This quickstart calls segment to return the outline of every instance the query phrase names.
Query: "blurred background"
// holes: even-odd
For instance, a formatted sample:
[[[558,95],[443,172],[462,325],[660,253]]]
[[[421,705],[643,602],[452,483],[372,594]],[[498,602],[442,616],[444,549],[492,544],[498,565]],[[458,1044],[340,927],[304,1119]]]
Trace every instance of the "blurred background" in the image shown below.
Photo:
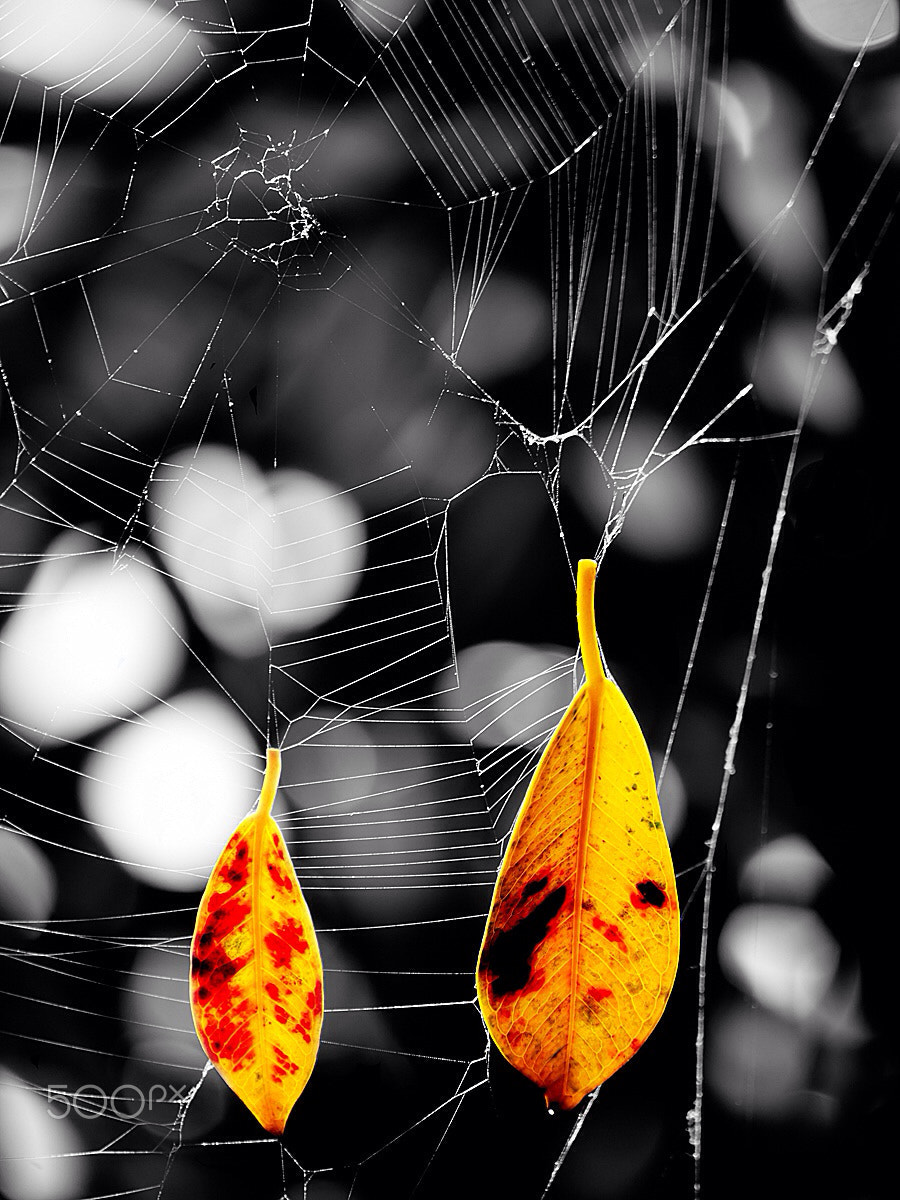
[[[882,1195],[896,1104],[896,1036],[884,965],[894,934],[896,827],[885,749],[890,370],[898,319],[896,292],[900,71],[897,0],[777,0],[752,6],[658,0],[526,0],[487,6],[463,0],[329,0],[288,14],[271,0],[22,0],[0,6],[0,755],[0,1195],[12,1200],[124,1196],[215,1197],[238,1186],[271,1198],[514,1196],[568,1200],[813,1194],[859,1200]],[[573,569],[585,556],[599,557],[597,619],[604,657],[639,718],[656,762],[683,909],[683,957],[673,996],[654,1037],[582,1114],[548,1116],[541,1095],[491,1050],[474,1001],[474,966],[503,844],[542,748],[577,686]],[[327,1011],[318,1065],[280,1144],[264,1134],[208,1066],[191,1027],[186,980],[194,912],[213,861],[258,794],[267,742],[285,750],[278,815],[321,937]]]

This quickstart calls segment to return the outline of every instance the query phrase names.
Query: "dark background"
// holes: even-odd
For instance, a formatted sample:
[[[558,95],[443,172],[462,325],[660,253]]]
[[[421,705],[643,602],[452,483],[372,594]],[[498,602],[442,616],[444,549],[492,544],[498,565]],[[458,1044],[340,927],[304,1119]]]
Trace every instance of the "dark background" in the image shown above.
[[[0,86],[8,111],[0,145],[66,152],[42,199],[29,253],[9,255],[0,312],[4,586],[11,615],[56,532],[82,528],[104,548],[155,553],[143,489],[169,453],[204,442],[236,446],[266,469],[299,467],[356,496],[367,525],[366,563],[352,603],[320,628],[331,659],[276,647],[275,703],[292,719],[335,705],[358,715],[381,694],[393,729],[374,728],[373,794],[408,786],[434,824],[434,850],[465,885],[420,892],[401,877],[377,897],[354,891],[351,857],[306,892],[323,940],[330,1005],[372,1011],[329,1015],[321,1057],[278,1151],[212,1075],[181,1121],[174,1105],[129,1120],[71,1118],[88,1153],[83,1181],[52,1194],[98,1196],[160,1186],[169,1200],[245,1187],[262,1196],[540,1196],[578,1115],[548,1117],[539,1094],[486,1046],[470,985],[494,869],[536,746],[516,739],[510,764],[476,739],[460,772],[427,773],[459,747],[460,729],[434,682],[456,652],[495,639],[574,650],[573,565],[603,546],[609,483],[586,447],[611,468],[610,415],[625,396],[656,433],[676,406],[681,438],[701,428],[749,381],[771,325],[786,315],[814,324],[869,267],[838,342],[859,402],[836,427],[809,420],[797,439],[777,437],[795,422],[756,388],[710,431],[725,440],[679,456],[706,506],[695,541],[680,526],[668,553],[624,534],[604,554],[597,585],[601,643],[655,750],[666,746],[705,595],[710,602],[672,754],[688,799],[673,850],[684,912],[682,966],[666,1016],[642,1053],[602,1088],[549,1194],[566,1198],[691,1196],[695,1177],[686,1123],[694,1091],[704,861],[783,482],[790,485],[715,862],[710,927],[701,1195],[877,1197],[889,1164],[897,1054],[885,965],[893,945],[896,825],[888,754],[889,433],[896,306],[896,50],[825,49],[794,24],[785,5],[685,6],[675,27],[690,64],[667,91],[662,68],[648,93],[650,47],[669,44],[652,6],[589,6],[612,48],[538,3],[531,62],[477,48],[470,6],[433,4],[394,40],[365,31],[337,4],[314,9],[310,39],[273,4],[231,5],[237,28],[222,30],[223,8],[204,1],[183,16],[218,54],[180,88],[117,106],[4,73]],[[138,881],[79,816],[78,779],[90,770],[91,735],[53,743],[3,713],[4,821],[38,845],[57,882],[53,913],[31,924],[12,887],[4,891],[0,1062],[39,1097],[52,1085],[197,1082],[197,1053],[140,1041],[156,1010],[129,1008],[129,993],[165,993],[184,1048],[191,1038],[180,988],[196,898]],[[721,210],[716,157],[698,152],[693,210],[676,203],[695,145],[688,115],[711,78],[748,63],[792,99],[779,119],[806,158],[827,126],[812,175],[825,238],[797,277],[781,279]],[[828,1024],[769,1007],[721,965],[718,942],[729,916],[744,903],[811,906],[840,950]],[[178,687],[206,687],[210,677],[265,727],[269,656],[228,653],[173,586],[192,650]],[[741,873],[752,853],[782,834],[801,834],[831,868],[808,905],[784,895],[749,895]],[[458,311],[469,313],[466,267],[485,227],[502,276],[516,281],[504,302],[485,299],[456,363],[432,348],[449,345],[451,252],[464,269]],[[548,312],[566,313],[567,266],[550,266],[554,243],[580,254],[597,238],[565,402]],[[661,317],[689,314],[651,358],[639,389],[621,385],[629,366],[655,342],[643,329],[649,292],[664,298],[675,244],[682,291]],[[305,890],[323,839],[299,792],[289,794],[289,840]],[[354,753],[328,754],[327,738],[309,758],[287,756],[285,783],[354,776]],[[527,438],[568,429],[591,413],[594,372],[614,398],[576,445]],[[608,151],[575,170],[549,171],[599,126]],[[403,612],[409,595],[447,617],[437,638]],[[170,966],[162,983],[128,974],[148,947]],[[734,497],[711,590],[706,585],[729,486]],[[604,302],[609,278],[618,279],[619,350]],[[534,346],[522,347],[514,332],[532,319],[531,296],[539,299]],[[465,837],[442,822],[442,802],[473,823]],[[290,240],[304,202],[319,226]],[[481,862],[465,846],[481,838],[497,855]],[[647,227],[656,228],[657,264],[646,262]],[[391,649],[357,631],[390,629]],[[367,819],[347,823],[347,855]],[[290,180],[289,199],[274,184],[281,162]],[[797,1074],[781,1078],[776,1067],[796,1054]],[[632,217],[625,251],[616,210]],[[679,499],[663,491],[657,519]]]

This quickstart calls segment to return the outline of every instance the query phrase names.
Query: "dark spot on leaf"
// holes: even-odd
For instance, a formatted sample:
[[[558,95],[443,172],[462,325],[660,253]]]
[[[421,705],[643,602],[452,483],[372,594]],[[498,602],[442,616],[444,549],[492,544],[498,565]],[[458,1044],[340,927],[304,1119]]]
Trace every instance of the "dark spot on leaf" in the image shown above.
[[[212,965],[213,969],[209,970],[211,965],[208,960],[204,962],[203,966],[205,971],[209,971],[209,985],[212,990],[216,990],[236,974],[237,969],[233,962],[223,959]]]
[[[659,885],[649,880],[644,880],[636,884],[636,888],[644,904],[659,908],[665,903],[666,895]]]
[[[499,931],[485,948],[479,967],[480,971],[489,973],[492,977],[490,985],[493,996],[501,996],[520,991],[528,983],[531,973],[531,960],[534,951],[547,935],[549,925],[564,903],[566,892],[566,885],[561,885],[552,891],[526,916],[511,928]]]
[[[521,900],[525,900],[536,894],[545,888],[548,882],[548,877],[544,876],[527,884],[522,892]]]

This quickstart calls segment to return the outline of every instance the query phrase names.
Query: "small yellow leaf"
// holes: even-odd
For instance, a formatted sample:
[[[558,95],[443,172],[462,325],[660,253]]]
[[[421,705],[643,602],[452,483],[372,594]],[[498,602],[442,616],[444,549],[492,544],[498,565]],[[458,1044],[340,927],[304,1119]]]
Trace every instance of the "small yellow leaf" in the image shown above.
[[[265,777],[256,811],[238,825],[214,867],[200,903],[192,943],[191,976],[191,1006],[196,1032],[205,1052],[229,1085],[268,1132],[279,1135],[312,1070],[318,1049],[323,1009],[321,961],[314,928],[280,830],[270,814],[280,773],[280,750],[268,749]]]
[[[644,1042],[660,1018],[673,984],[679,953],[679,909],[672,860],[661,818],[650,757],[638,724],[619,688],[605,675],[597,643],[594,610],[595,562],[579,562],[577,604],[579,636],[586,678],[545,749],[515,823],[494,891],[478,964],[477,995],[489,1034],[508,1061],[543,1090],[547,1102],[568,1110],[624,1064]]]

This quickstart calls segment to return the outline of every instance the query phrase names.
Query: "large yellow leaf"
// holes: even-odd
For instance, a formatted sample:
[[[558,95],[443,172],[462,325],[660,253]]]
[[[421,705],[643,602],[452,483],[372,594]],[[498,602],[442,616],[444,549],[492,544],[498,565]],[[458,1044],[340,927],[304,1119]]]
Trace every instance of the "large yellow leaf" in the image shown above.
[[[268,1131],[279,1135],[312,1070],[319,1042],[323,1007],[321,961],[313,925],[280,830],[270,815],[280,773],[280,751],[269,748],[265,776],[256,811],[239,824],[216,863],[200,903],[192,942],[191,1003],[196,1032],[206,1053],[226,1082]]]
[[[577,604],[579,636],[586,677],[543,753],[517,818],[497,879],[479,959],[477,981],[479,1004],[490,1035],[507,1060],[542,1089],[547,1103],[570,1109],[634,1055],[659,1020],[673,984],[679,952],[679,911],[673,867],[659,808],[650,757],[640,729],[621,691],[604,673],[597,643],[594,613],[595,562],[579,562]]]

